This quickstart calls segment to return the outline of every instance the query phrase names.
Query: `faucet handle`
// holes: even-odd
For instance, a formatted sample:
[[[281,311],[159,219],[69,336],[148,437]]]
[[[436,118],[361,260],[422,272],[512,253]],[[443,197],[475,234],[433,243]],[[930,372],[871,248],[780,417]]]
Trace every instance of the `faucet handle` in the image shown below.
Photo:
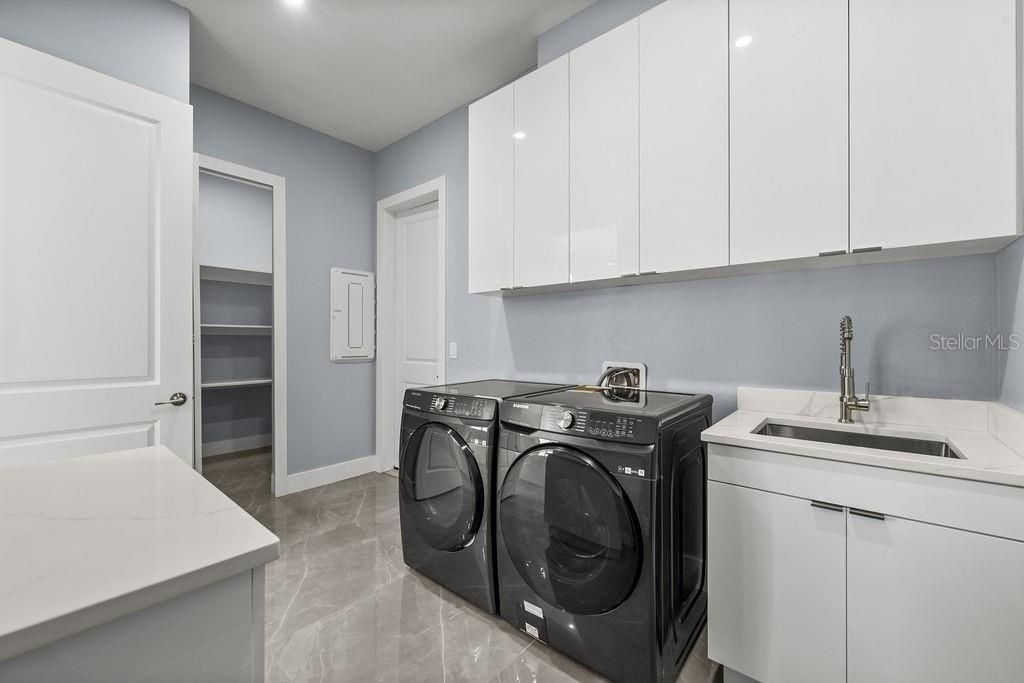
[[[866,383],[865,394],[865,401],[869,401],[870,399],[870,381],[869,379]]]

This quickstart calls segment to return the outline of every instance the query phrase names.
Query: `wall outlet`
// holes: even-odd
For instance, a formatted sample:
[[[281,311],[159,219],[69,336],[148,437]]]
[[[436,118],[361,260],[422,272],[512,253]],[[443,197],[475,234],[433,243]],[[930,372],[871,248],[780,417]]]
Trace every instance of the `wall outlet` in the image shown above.
[[[458,357],[457,342],[449,342],[449,348],[448,355],[449,359],[457,359]]]

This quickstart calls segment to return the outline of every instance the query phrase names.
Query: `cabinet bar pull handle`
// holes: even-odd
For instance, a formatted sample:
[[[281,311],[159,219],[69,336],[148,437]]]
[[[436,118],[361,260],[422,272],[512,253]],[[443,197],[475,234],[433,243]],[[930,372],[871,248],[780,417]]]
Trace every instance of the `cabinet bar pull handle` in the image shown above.
[[[849,509],[850,514],[862,517],[883,521],[887,518],[883,513],[853,508]]]
[[[852,249],[851,253],[857,254],[871,252],[880,251],[884,248],[881,246],[874,246],[870,247],[866,247],[856,248]]]
[[[829,251],[825,251],[819,252],[818,256],[821,257],[841,255],[845,255],[847,252],[844,248],[839,250]]]
[[[837,512],[843,512],[844,509],[843,506],[822,501],[812,500],[810,504],[813,507],[827,510]]]

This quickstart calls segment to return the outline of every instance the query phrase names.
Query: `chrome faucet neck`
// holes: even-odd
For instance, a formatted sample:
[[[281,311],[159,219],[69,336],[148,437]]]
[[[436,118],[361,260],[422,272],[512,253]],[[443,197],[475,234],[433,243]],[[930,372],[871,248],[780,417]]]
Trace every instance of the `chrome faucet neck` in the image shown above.
[[[857,397],[852,359],[853,321],[849,315],[844,315],[840,323],[840,372],[839,423],[853,423],[853,411],[867,411],[871,408],[868,394],[863,400]]]

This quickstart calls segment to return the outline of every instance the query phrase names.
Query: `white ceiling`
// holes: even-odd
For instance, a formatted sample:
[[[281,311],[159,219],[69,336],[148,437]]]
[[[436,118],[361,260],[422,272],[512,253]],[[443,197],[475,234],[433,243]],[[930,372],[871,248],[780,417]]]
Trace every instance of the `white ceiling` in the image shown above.
[[[174,0],[192,12],[192,82],[375,152],[456,108],[483,95],[536,65],[536,36],[591,4],[594,0],[305,0],[304,8],[294,9],[282,0]]]

